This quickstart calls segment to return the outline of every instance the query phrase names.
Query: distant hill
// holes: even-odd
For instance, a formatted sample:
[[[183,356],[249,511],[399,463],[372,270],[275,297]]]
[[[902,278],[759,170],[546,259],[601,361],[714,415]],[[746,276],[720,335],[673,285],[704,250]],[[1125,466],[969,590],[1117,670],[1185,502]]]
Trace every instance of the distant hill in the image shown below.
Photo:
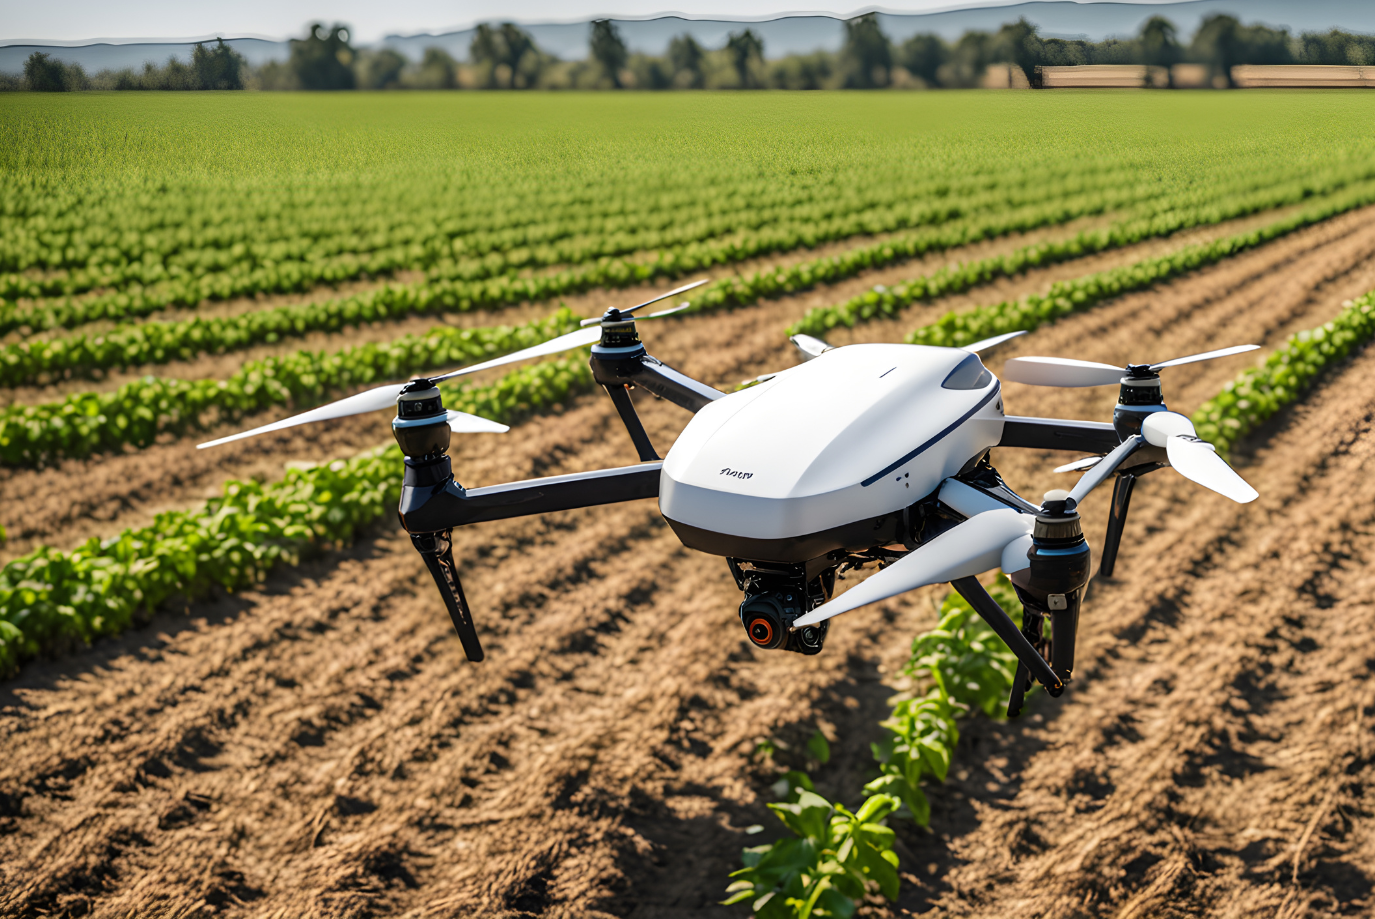
[[[1160,14],[1175,23],[1184,39],[1191,35],[1205,16],[1227,12],[1247,23],[1260,22],[1296,33],[1337,28],[1375,34],[1375,0],[1192,0],[1174,3],[1071,2],[1067,0],[1034,0],[1025,3],[979,7],[922,14],[879,13],[883,29],[899,43],[914,34],[932,32],[952,41],[970,29],[991,31],[1022,16],[1039,26],[1043,36],[1096,40],[1133,35],[1148,17]],[[784,17],[762,21],[688,19],[676,16],[614,21],[632,51],[663,55],[672,37],[687,33],[706,47],[722,47],[729,33],[748,26],[762,37],[767,58],[840,48],[845,34],[842,18],[816,15]],[[103,69],[140,68],[146,60],[161,64],[171,57],[188,60],[194,41],[80,44],[0,43],[0,72],[19,73],[28,54],[40,49],[67,63],[80,63],[91,74]],[[588,23],[524,23],[541,48],[566,60],[587,57]],[[438,34],[390,35],[377,44],[389,46],[418,61],[426,47],[439,46],[460,60],[466,59],[474,30],[468,29]],[[288,43],[254,38],[227,39],[252,65],[288,57]]]

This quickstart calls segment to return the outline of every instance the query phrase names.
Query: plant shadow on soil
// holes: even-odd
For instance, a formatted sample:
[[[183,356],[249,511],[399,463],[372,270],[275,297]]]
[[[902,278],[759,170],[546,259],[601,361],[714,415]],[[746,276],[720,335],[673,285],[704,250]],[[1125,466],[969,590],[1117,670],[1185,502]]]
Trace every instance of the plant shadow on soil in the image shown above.
[[[231,623],[258,607],[265,599],[288,595],[300,588],[324,581],[345,560],[365,561],[385,553],[384,543],[395,537],[391,527],[373,526],[349,547],[315,553],[296,566],[277,566],[263,581],[239,593],[228,593],[217,587],[210,596],[191,600],[181,596],[171,599],[134,626],[115,636],[100,637],[89,646],[79,645],[59,656],[27,661],[16,676],[0,684],[0,717],[30,708],[24,697],[26,691],[51,691],[72,680],[100,680],[102,672],[120,668],[119,660],[129,655],[143,661],[159,660],[172,639],[185,633],[199,631],[209,623]],[[195,603],[195,616],[191,615],[191,603]]]

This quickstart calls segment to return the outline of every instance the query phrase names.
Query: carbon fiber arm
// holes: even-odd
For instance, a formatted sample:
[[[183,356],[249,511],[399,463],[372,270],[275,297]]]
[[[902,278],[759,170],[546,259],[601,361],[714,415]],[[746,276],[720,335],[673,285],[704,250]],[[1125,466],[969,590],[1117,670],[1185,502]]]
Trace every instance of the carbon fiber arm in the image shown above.
[[[1111,423],[1015,416],[1006,416],[1002,438],[996,446],[1063,450],[1088,453],[1105,454],[1117,448],[1121,440]]]
[[[464,490],[454,479],[446,456],[442,462],[420,467],[407,464],[399,511],[402,524],[412,534],[434,533],[469,524],[654,497],[659,493],[660,462],[551,477]]]

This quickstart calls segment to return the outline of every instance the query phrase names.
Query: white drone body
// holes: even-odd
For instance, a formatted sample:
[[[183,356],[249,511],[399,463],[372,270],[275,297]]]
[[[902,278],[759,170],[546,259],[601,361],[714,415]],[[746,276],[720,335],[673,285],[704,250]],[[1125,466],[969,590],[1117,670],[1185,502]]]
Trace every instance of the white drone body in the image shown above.
[[[1022,333],[1014,332],[958,348],[863,343],[835,349],[807,335],[792,338],[808,360],[729,395],[669,367],[646,352],[635,323],[685,310],[688,303],[639,318],[635,310],[705,283],[700,280],[626,310],[612,310],[542,344],[437,376],[380,386],[319,408],[200,446],[396,406],[393,432],[405,456],[399,517],[439,589],[469,660],[481,661],[483,653],[452,552],[452,529],[487,521],[656,497],[662,514],[685,546],[725,557],[744,598],[738,616],[755,648],[820,653],[831,617],[925,585],[950,582],[1019,658],[1008,714],[1017,713],[1033,678],[1057,696],[1072,673],[1078,617],[1091,560],[1076,508],[1096,486],[1115,476],[1111,515],[1099,573],[1111,575],[1135,479],[1169,465],[1186,477],[1243,504],[1257,495],[1195,432],[1188,418],[1165,409],[1158,370],[1255,349],[1239,346],[1159,363],[1121,367],[1063,358],[1016,358],[1004,364],[1003,378],[1038,386],[1121,386],[1112,423],[1006,416],[999,383],[977,354]],[[469,489],[455,481],[448,450],[452,433],[505,432],[505,425],[445,408],[438,383],[460,375],[590,345],[592,377],[609,395],[640,459],[639,464]],[[1056,471],[1087,470],[1070,491],[1051,491],[1039,505],[1024,500],[1003,483],[989,457],[994,446],[1093,453]],[[662,461],[637,415],[630,389],[637,388],[695,413]],[[1009,575],[1024,609],[1021,627],[991,599],[974,576],[998,566]],[[833,597],[839,573],[875,562],[882,570]]]
[[[799,563],[842,548],[868,548],[873,531],[988,451],[1002,437],[1004,422],[999,383],[974,354],[962,349],[890,344],[862,344],[836,348],[759,384],[717,399],[696,413],[668,453],[661,470],[660,511],[688,547],[724,556]]]

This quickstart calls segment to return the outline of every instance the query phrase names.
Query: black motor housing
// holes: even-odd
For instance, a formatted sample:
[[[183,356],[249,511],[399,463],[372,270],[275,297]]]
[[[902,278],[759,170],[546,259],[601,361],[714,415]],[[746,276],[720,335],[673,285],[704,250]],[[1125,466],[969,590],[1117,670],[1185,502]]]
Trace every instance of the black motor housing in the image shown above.
[[[1050,492],[1037,517],[1032,536],[1032,547],[1028,551],[1030,566],[1009,576],[1028,614],[1050,617],[1051,622],[1049,663],[1062,681],[1069,682],[1073,670],[1078,619],[1084,592],[1089,580],[1091,552],[1084,538],[1078,513],[1065,492]]]

